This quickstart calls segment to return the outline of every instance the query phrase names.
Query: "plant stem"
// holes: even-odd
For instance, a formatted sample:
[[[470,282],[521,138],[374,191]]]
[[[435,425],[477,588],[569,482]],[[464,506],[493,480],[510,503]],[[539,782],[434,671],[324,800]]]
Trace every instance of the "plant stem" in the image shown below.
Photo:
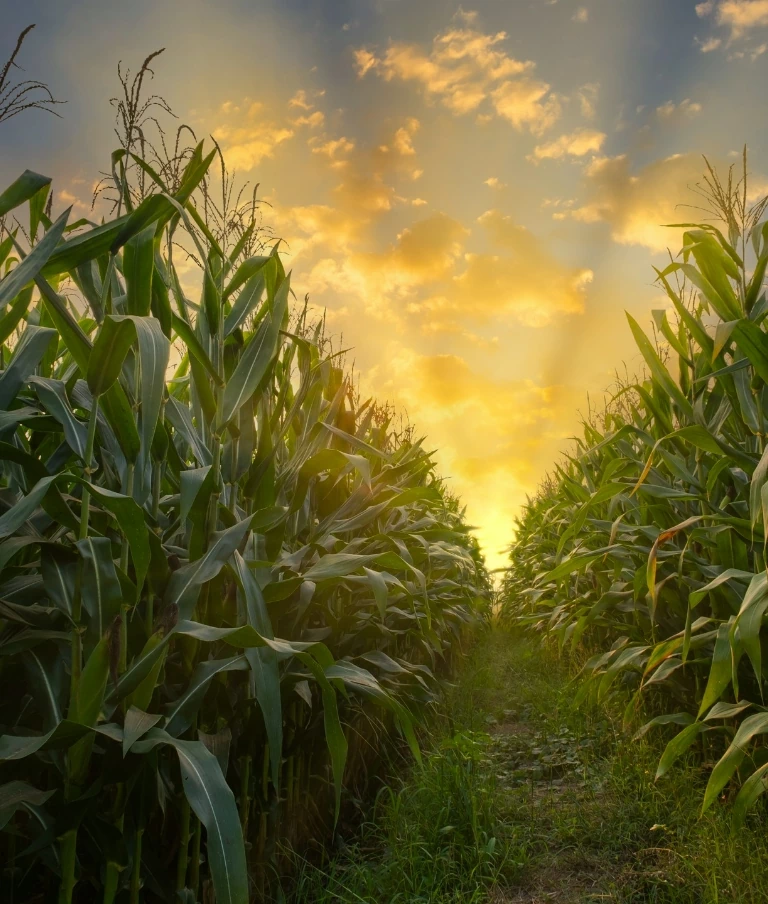
[[[190,818],[191,812],[189,803],[185,795],[181,805],[181,819],[179,835],[179,847],[177,863],[177,868],[176,885],[177,891],[182,891],[185,887],[189,853],[190,827]]]
[[[132,866],[130,887],[129,904],[139,904],[139,893],[141,885],[141,863],[142,845],[144,829],[139,827],[136,832],[134,842],[133,861]]]
[[[73,828],[66,831],[60,840],[61,878],[59,888],[58,904],[71,904],[73,891],[76,883],[75,873],[76,867],[77,828]]]
[[[202,824],[199,818],[195,815],[194,820],[194,828],[192,840],[192,853],[189,874],[189,886],[193,893],[194,899],[197,900],[198,895],[200,868],[200,856],[201,844]]]
[[[247,838],[248,823],[250,804],[250,785],[252,756],[248,754],[241,758],[241,785],[240,808],[240,818],[242,830],[244,838]]]
[[[106,866],[103,899],[103,904],[113,904],[115,898],[117,893],[120,871],[120,867],[115,863],[108,861]]]

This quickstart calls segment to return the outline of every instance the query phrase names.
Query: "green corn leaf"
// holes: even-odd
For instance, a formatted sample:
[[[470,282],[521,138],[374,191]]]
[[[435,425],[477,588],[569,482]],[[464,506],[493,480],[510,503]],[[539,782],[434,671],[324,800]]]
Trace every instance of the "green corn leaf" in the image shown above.
[[[88,631],[97,643],[104,635],[113,620],[120,612],[122,600],[122,592],[112,556],[112,543],[107,537],[89,537],[76,543],[83,561],[82,578],[82,599],[83,605],[89,616]]]
[[[187,730],[196,716],[211,682],[216,676],[222,673],[236,670],[241,671],[250,667],[247,659],[242,655],[219,660],[208,660],[197,665],[188,686],[176,700],[166,706],[165,710],[166,714],[165,730],[174,737],[181,735]]]
[[[686,417],[692,418],[693,412],[690,403],[681,391],[658,356],[652,345],[636,321],[627,313],[627,318],[635,340],[654,378],[659,384],[667,395],[676,403]]]
[[[153,223],[133,237],[125,244],[123,252],[123,272],[126,283],[126,310],[129,315],[148,316],[151,308],[153,275],[155,270],[154,257],[154,244],[156,224]]]
[[[319,561],[304,572],[303,576],[304,580],[317,582],[318,581],[342,577],[359,572],[365,566],[370,564],[380,557],[376,554],[363,555],[348,553],[328,554],[321,557]]]
[[[130,751],[133,744],[146,734],[151,728],[155,727],[162,718],[161,714],[150,714],[139,709],[135,706],[131,705],[127,710],[124,721],[123,744],[123,757]]]
[[[270,754],[271,777],[274,785],[278,787],[279,767],[282,754],[283,736],[280,678],[276,651],[265,646],[246,648],[245,654],[254,674],[256,697],[262,712]],[[270,639],[274,637],[268,612],[261,589],[238,551],[233,555],[233,569],[244,600],[248,624],[264,637]]]
[[[24,781],[16,780],[0,785],[0,830],[4,829],[8,822],[17,810],[29,807],[41,807],[57,790],[41,791]]]
[[[736,836],[745,824],[747,814],[766,790],[766,773],[768,773],[768,762],[759,767],[743,784],[733,804],[732,827],[732,834]]]
[[[264,275],[259,273],[248,280],[235,301],[230,312],[226,316],[224,324],[224,334],[225,338],[229,336],[242,325],[246,319],[261,302],[264,293],[265,285]]]
[[[207,551],[202,557],[177,570],[172,576],[165,594],[165,604],[178,606],[180,619],[188,619],[191,615],[197,600],[200,586],[215,577],[244,539],[249,528],[250,519],[245,519],[222,531],[215,534]]]
[[[369,582],[382,620],[386,617],[386,613],[388,598],[388,593],[386,581],[380,572],[374,571],[364,566],[364,571]]]
[[[762,658],[760,638],[760,633],[763,617],[768,607],[768,576],[764,572],[753,577],[745,595],[733,626],[732,633],[738,629],[739,639],[751,662],[756,676],[762,676]]]
[[[78,420],[73,411],[66,393],[66,386],[63,381],[41,377],[32,375],[27,381],[33,386],[41,403],[46,409],[62,425],[66,441],[77,455],[84,461],[87,436],[87,425]]]
[[[234,797],[225,780],[216,757],[200,742],[175,739],[161,729],[151,728],[144,737],[133,745],[133,752],[137,754],[147,753],[160,743],[175,747],[182,773],[184,791],[191,807],[206,829],[208,858],[217,900],[221,904],[248,904],[249,897],[245,850],[237,807]]]
[[[709,730],[708,726],[701,722],[695,722],[688,725],[668,743],[659,762],[655,778],[657,780],[667,773],[675,761],[692,746],[701,732]]]
[[[24,258],[0,283],[0,310],[4,309],[28,284],[37,278],[62,237],[71,209],[69,208],[57,219],[43,237]]]
[[[0,194],[0,217],[6,216],[9,212],[32,198],[51,183],[51,178],[41,175],[26,169],[19,178]]]
[[[224,382],[216,370],[209,357],[191,326],[185,321],[177,315],[173,313],[172,318],[173,327],[178,336],[183,340],[187,348],[189,355],[197,361],[205,370],[213,380],[216,385],[223,386]]]
[[[251,281],[261,274],[263,288],[263,274],[260,272],[270,263],[274,264],[274,258],[271,254],[267,256],[255,256],[249,258],[239,265],[226,288],[223,295],[224,301],[239,288],[245,284]]]
[[[21,291],[18,295],[11,303],[7,311],[0,319],[0,344],[5,343],[17,327],[28,310],[34,290],[32,286],[29,286]]]
[[[226,426],[237,413],[242,404],[252,397],[265,377],[276,352],[279,338],[279,324],[276,324],[271,315],[266,315],[262,321],[243,352],[236,368],[224,390],[222,408],[218,415],[220,427]],[[286,294],[288,287],[287,279],[284,284]]]
[[[118,526],[125,536],[128,542],[135,570],[137,592],[140,591],[150,565],[151,555],[147,528],[141,507],[130,497],[90,483],[88,486],[91,494],[114,516]]]
[[[702,813],[708,809],[734,774],[746,755],[747,751],[747,745],[758,735],[768,731],[768,713],[757,713],[746,718],[740,726],[730,745],[712,771],[705,792],[702,808]]]
[[[0,762],[20,760],[37,753],[42,750],[52,750],[68,748],[89,733],[87,726],[71,720],[62,720],[56,727],[41,735],[27,736],[20,736],[7,734],[0,736]]]
[[[140,409],[140,463],[148,462],[165,388],[165,376],[167,369],[171,344],[162,331],[159,321],[151,317],[109,315],[105,318],[91,352],[87,374],[89,388],[96,397],[114,388],[128,350],[135,341],[138,347],[138,361],[141,375],[139,391]]]
[[[0,410],[6,410],[17,394],[38,365],[51,344],[56,339],[56,330],[37,326],[30,324],[26,328],[7,367],[0,375]]]
[[[142,711],[149,709],[159,676],[167,655],[169,642],[173,631],[166,632],[162,628],[155,631],[147,640],[141,652],[120,678],[111,698],[116,701],[127,698],[127,705]]]
[[[102,637],[89,656],[83,668],[77,697],[70,718],[90,728],[96,724],[102,708],[110,667],[109,645],[107,637]]]
[[[620,543],[606,547],[586,553],[581,553],[563,561],[560,565],[536,579],[536,584],[541,585],[548,583],[552,581],[557,581],[569,575],[580,571],[599,559],[621,549]]]
[[[750,321],[742,320],[735,326],[734,335],[737,345],[749,360],[755,371],[764,381],[768,382],[768,337],[760,328]]]
[[[730,636],[731,622],[720,625],[718,631],[712,661],[710,667],[708,680],[699,709],[698,719],[720,698],[731,682],[732,672]]]

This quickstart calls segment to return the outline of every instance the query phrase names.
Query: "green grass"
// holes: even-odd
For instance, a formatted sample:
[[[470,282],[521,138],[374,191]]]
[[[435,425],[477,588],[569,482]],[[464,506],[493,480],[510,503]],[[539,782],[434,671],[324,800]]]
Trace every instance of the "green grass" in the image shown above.
[[[567,668],[530,638],[495,630],[479,639],[427,741],[424,764],[380,794],[367,822],[322,866],[304,864],[290,899],[293,904],[325,904],[329,902],[478,902],[680,902],[763,902],[768,884],[768,848],[759,811],[734,842],[730,835],[729,807],[717,805],[699,819],[698,813],[706,769],[684,759],[658,783],[653,782],[661,739],[631,741],[614,714],[603,709],[572,710],[574,689]]]

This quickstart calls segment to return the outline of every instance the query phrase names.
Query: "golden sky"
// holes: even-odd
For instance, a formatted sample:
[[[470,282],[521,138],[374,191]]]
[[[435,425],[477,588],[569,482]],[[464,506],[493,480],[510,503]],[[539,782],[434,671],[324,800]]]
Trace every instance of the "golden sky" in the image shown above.
[[[240,176],[261,184],[265,222],[283,239],[296,293],[327,313],[329,330],[342,336],[364,391],[403,407],[466,505],[492,567],[502,565],[515,514],[576,430],[589,393],[597,399],[625,361],[631,373],[640,366],[623,311],[650,325],[652,309],[667,306],[653,284],[652,264],[663,264],[668,245],[676,252],[680,234],[661,225],[696,216],[678,204],[696,202],[689,188],[702,174],[701,153],[726,166],[750,143],[755,195],[765,187],[763,116],[768,37],[768,0],[480,0],[464,7],[440,0],[134,0],[29,1],[1,0],[6,38],[33,20],[39,24],[21,63],[68,101],[60,121],[39,113],[0,132],[0,175],[6,183],[26,166],[54,176],[57,204],[89,205],[94,174],[108,163],[118,58],[135,68],[149,51],[165,46],[152,86],[200,136],[213,135]]]

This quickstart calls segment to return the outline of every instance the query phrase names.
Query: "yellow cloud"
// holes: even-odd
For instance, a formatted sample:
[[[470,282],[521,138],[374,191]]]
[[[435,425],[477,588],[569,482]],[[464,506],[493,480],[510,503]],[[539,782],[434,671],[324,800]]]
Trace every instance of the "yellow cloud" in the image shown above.
[[[700,113],[702,109],[701,103],[693,102],[690,98],[686,98],[677,104],[670,100],[656,108],[656,114],[658,118],[664,121],[678,121],[690,118]]]
[[[745,35],[749,30],[759,27],[768,26],[768,0],[721,0],[717,8],[716,16],[718,24],[729,27],[732,41]]]
[[[406,297],[416,288],[445,278],[450,274],[461,251],[467,231],[456,221],[442,213],[435,213],[414,223],[399,234],[393,244],[381,251],[372,252],[351,250],[342,257],[324,258],[314,266],[309,278],[310,289],[316,292],[332,291],[356,294],[368,310],[380,316],[396,317],[396,311],[391,310],[391,300]]]
[[[543,145],[536,145],[531,159],[537,160],[550,159],[558,159],[567,155],[580,157],[590,153],[596,153],[600,151],[607,136],[602,132],[592,129],[579,129],[572,133],[563,135],[553,141]]]
[[[307,111],[313,109],[314,105],[308,99],[306,90],[300,89],[288,102],[288,106],[297,107]]]
[[[599,83],[591,82],[582,86],[577,93],[582,116],[587,120],[593,120],[596,115],[596,107],[599,90]]]
[[[694,39],[699,48],[702,53],[709,53],[719,48],[722,44],[722,39],[714,36],[706,39],[700,39],[697,37]]]
[[[559,99],[550,92],[550,86],[533,75],[535,63],[512,58],[501,46],[508,36],[505,32],[485,33],[473,27],[476,17],[460,10],[452,25],[445,31],[437,35],[428,49],[413,43],[393,42],[381,56],[366,48],[358,48],[354,54],[355,65],[360,79],[373,70],[387,81],[398,80],[420,84],[428,100],[437,100],[458,116],[475,111],[487,100],[498,116],[508,119],[517,129],[528,129],[535,134],[540,134],[558,119],[561,109]]]
[[[312,148],[312,153],[325,156],[331,161],[333,166],[338,168],[347,164],[346,157],[355,149],[355,142],[343,136],[339,137],[341,138],[329,140]]]
[[[331,165],[342,172],[342,179],[334,191],[341,204],[348,208],[354,208],[367,212],[383,212],[391,209],[398,197],[391,178],[400,174],[415,181],[424,171],[417,165],[413,137],[421,125],[416,118],[409,118],[379,144],[369,147],[349,146],[348,139],[338,139],[346,143],[339,146],[346,154],[344,166],[338,166],[339,161],[331,155]]]
[[[257,102],[251,103],[246,97],[244,104],[249,103],[247,111],[243,114],[241,106],[228,101],[221,105],[219,112],[225,117],[225,121],[213,128],[212,135],[222,146],[228,165],[235,170],[249,171],[256,167],[263,159],[273,157],[278,146],[294,136],[294,129],[287,125],[278,125],[263,118],[263,104]]]
[[[700,179],[702,168],[701,158],[693,153],[659,159],[633,173],[627,155],[597,158],[585,168],[586,201],[568,212],[568,216],[585,223],[604,222],[610,225],[613,240],[623,244],[638,244],[660,252],[670,246],[676,251],[681,236],[663,225],[689,219],[693,214],[680,211],[679,202],[689,199],[692,204],[697,201],[688,188]]]
[[[342,254],[355,242],[360,240],[364,235],[368,221],[358,214],[345,211],[338,207],[321,204],[283,207],[278,204],[272,204],[272,211],[276,233],[283,238],[293,259],[300,255],[306,255],[313,248],[334,248]]]
[[[297,127],[305,125],[311,128],[319,128],[323,126],[325,121],[325,115],[320,111],[315,111],[307,115],[301,116],[293,120],[292,119],[292,124]]]
[[[513,318],[531,326],[545,326],[558,314],[583,313],[586,290],[593,278],[592,270],[584,268],[571,268],[564,265],[528,230],[497,210],[489,210],[477,220],[488,233],[493,243],[506,253],[500,254],[467,254],[465,271],[454,278],[448,305],[449,309],[485,319],[492,317]]]

